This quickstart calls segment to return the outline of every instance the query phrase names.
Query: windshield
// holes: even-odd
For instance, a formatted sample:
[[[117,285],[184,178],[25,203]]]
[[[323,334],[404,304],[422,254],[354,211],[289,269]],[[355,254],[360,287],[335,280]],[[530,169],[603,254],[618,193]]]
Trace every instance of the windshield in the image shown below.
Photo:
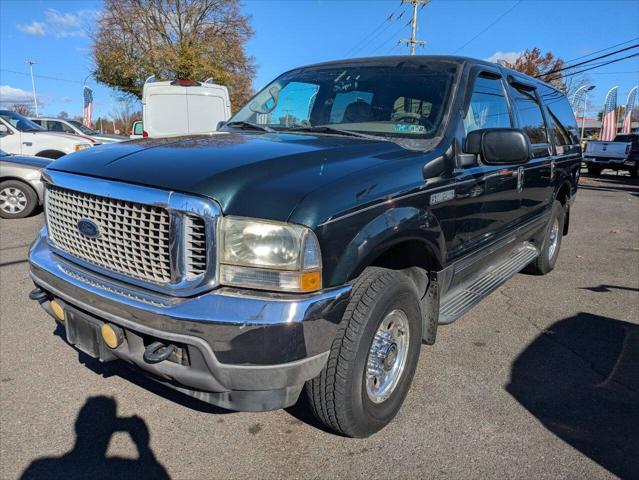
[[[330,127],[333,133],[343,130],[390,138],[429,139],[435,136],[442,121],[457,67],[447,62],[431,62],[427,64],[394,62],[386,65],[361,65],[305,68],[284,74],[261,91],[228,121],[232,129],[232,122],[246,122],[282,131]]]
[[[45,129],[32,121],[19,114],[15,112],[9,111],[0,111],[0,117],[3,119],[16,129],[23,132],[36,131],[41,131]]]
[[[77,121],[73,120],[67,120],[67,122],[77,128],[83,133],[87,135],[97,135],[98,133],[97,131],[90,128]]]

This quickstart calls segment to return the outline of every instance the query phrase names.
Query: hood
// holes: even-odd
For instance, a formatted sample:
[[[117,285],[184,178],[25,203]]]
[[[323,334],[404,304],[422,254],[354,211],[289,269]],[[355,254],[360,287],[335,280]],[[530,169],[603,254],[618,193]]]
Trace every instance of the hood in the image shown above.
[[[100,142],[109,143],[127,140],[129,138],[124,136],[109,134],[100,134],[96,135],[92,135],[91,138],[95,140]]]
[[[63,139],[73,142],[73,144],[86,143],[93,144],[93,141],[89,138],[82,136],[68,133],[54,132],[46,130],[40,131],[33,131],[21,132],[22,136],[36,135],[39,137],[45,137],[54,138],[58,140]]]
[[[12,163],[27,166],[43,169],[47,167],[53,160],[39,157],[14,155],[9,155],[0,157],[0,161]]]
[[[249,216],[285,221],[298,203],[309,193],[348,175],[381,164],[404,154],[405,150],[391,142],[330,135],[284,134],[244,134],[218,133],[211,135],[138,140],[104,145],[99,148],[89,149],[59,159],[48,168],[62,171],[207,196],[218,201],[226,214]]]

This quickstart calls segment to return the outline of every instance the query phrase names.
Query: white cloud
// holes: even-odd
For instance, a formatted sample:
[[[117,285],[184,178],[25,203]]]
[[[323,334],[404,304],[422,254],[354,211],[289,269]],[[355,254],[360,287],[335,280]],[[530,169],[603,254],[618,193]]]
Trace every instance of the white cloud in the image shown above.
[[[514,63],[517,58],[522,54],[522,52],[512,51],[502,52],[504,51],[497,51],[491,56],[485,59],[486,61],[496,63],[500,60],[504,60],[510,63]]]
[[[30,35],[39,36],[45,36],[45,24],[42,22],[34,21],[28,25],[18,24],[17,27],[19,30],[26,33]]]
[[[55,36],[58,38],[81,38],[86,37],[86,33],[84,31],[80,30],[75,30],[71,31],[61,31],[56,33]]]
[[[80,27],[80,12],[76,13],[62,13],[54,9],[48,9],[45,13],[48,23],[58,26],[66,28]]]
[[[16,104],[25,103],[29,104],[33,102],[33,96],[32,92],[26,91],[19,88],[15,88],[8,85],[0,85],[0,105],[6,106]]]

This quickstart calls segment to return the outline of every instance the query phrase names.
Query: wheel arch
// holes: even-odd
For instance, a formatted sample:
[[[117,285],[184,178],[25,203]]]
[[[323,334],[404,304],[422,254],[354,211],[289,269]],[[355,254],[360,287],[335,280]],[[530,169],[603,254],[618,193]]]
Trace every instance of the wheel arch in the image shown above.
[[[555,196],[555,199],[561,203],[565,210],[565,218],[563,231],[562,233],[564,236],[568,234],[569,230],[570,218],[570,199],[572,190],[572,186],[569,180],[566,179],[559,187]]]
[[[66,153],[62,151],[53,149],[47,149],[37,153],[36,156],[41,157],[53,159],[56,159],[61,157],[65,155]]]

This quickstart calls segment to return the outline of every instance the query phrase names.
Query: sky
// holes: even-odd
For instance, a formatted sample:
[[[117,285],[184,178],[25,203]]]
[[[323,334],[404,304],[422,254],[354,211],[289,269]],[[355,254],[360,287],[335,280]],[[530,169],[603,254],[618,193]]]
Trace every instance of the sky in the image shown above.
[[[638,40],[623,46],[639,43],[639,0],[600,1],[526,0],[434,0],[418,12],[418,38],[426,41],[426,46],[417,50],[418,54],[456,54],[484,59],[511,58],[528,48],[539,47],[543,52],[550,51],[567,61],[633,39]],[[72,116],[81,115],[83,82],[94,88],[94,116],[107,115],[113,110],[119,97],[116,92],[95,82],[90,76],[92,62],[90,33],[94,20],[102,5],[100,1],[70,0],[0,0],[0,105],[16,102],[32,102],[32,85],[26,60],[35,60],[34,71],[40,114],[55,115],[64,110]],[[408,47],[398,44],[399,39],[410,36],[410,7],[401,5],[399,0],[245,0],[242,4],[243,13],[251,16],[250,23],[255,33],[247,45],[247,52],[254,57],[258,69],[253,85],[257,90],[286,70],[299,66],[338,58],[406,54]],[[600,109],[608,89],[619,85],[619,104],[623,104],[631,87],[639,83],[639,56],[586,73],[588,82],[596,87],[591,93],[593,109]]]

